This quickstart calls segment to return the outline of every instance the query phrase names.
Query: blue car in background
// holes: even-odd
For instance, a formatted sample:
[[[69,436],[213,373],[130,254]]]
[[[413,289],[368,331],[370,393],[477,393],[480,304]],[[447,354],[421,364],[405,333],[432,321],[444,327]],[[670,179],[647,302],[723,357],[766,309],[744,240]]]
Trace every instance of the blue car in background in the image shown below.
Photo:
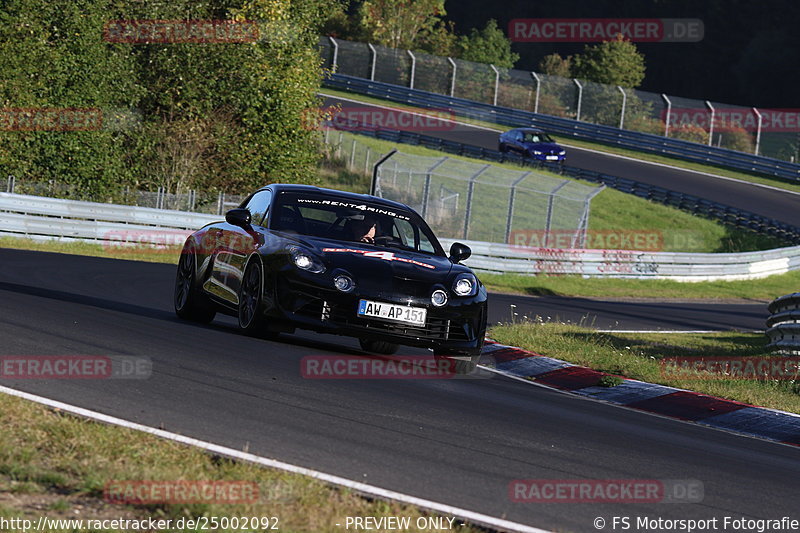
[[[563,162],[566,157],[566,153],[565,149],[554,141],[548,134],[541,130],[536,128],[518,128],[502,133],[499,138],[499,151],[503,153],[513,152],[525,157],[548,162]]]

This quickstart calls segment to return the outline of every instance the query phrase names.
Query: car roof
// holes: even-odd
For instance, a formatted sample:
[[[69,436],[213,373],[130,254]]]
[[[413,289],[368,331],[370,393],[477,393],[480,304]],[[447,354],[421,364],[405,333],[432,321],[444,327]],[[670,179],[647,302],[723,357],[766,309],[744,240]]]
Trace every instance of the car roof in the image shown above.
[[[258,190],[270,188],[276,193],[285,192],[306,192],[319,194],[329,196],[334,196],[358,202],[368,202],[386,207],[390,207],[396,209],[401,209],[414,212],[408,205],[398,202],[375,196],[313,186],[309,185],[295,184],[271,184]]]
[[[544,130],[537,128],[516,128],[512,130],[509,131],[520,131],[526,133],[545,133]]]

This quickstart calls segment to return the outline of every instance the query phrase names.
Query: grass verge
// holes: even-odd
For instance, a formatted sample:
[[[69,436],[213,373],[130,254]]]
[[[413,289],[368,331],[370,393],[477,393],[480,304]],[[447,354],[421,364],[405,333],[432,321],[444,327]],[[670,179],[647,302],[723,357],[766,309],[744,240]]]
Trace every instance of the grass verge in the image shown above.
[[[661,365],[665,357],[765,357],[767,340],[764,334],[729,332],[705,334],[655,334],[601,333],[579,326],[533,321],[495,326],[488,335],[499,343],[514,346],[604,372],[649,382],[685,389],[760,406],[800,413],[800,375],[790,380],[768,380],[720,379],[720,374],[699,373],[677,376]]]
[[[663,164],[685,169],[771,186],[800,193],[800,183],[792,183],[787,181],[758,174],[749,173],[733,170],[723,167],[690,162],[672,157],[646,153],[605,144],[576,139],[572,137],[554,134],[550,134],[558,141],[566,146],[596,150],[601,152],[634,158],[639,160]],[[343,98],[347,98],[361,102],[380,105],[389,105],[394,108],[416,111],[424,111],[426,110],[406,105],[346,91],[337,90],[325,87],[321,92],[322,93]],[[511,128],[506,126],[488,122],[459,117],[457,120],[464,123],[487,128],[500,132]]]
[[[695,282],[681,282],[669,280],[626,279],[614,278],[585,278],[575,275],[556,276],[552,275],[529,276],[512,274],[498,274],[482,273],[479,278],[490,290],[496,292],[537,296],[549,295],[608,299],[619,298],[697,299],[744,299],[762,301],[770,301],[779,296],[795,292],[800,284],[800,270],[756,280]]]
[[[136,431],[77,418],[15,397],[0,395],[0,424],[3,428],[3,437],[0,441],[0,518],[29,518],[35,523],[43,515],[53,519],[170,519],[173,525],[181,518],[214,517],[277,517],[278,530],[316,533],[341,531],[346,516],[395,516],[410,517],[413,531],[421,531],[414,526],[418,517],[427,516],[425,512],[413,506],[364,498],[348,490],[334,488],[311,478],[246,463],[236,462]],[[214,502],[203,499],[202,503],[151,503],[147,505],[125,505],[106,500],[104,489],[108,484],[127,480],[171,483],[178,480],[238,482],[251,488],[243,503]],[[45,531],[131,531],[129,528],[93,528],[85,527],[48,527]],[[262,528],[233,528],[211,529],[217,531],[263,530]],[[465,532],[479,531],[470,527],[455,525],[455,530]],[[169,528],[169,531],[195,531],[195,528]]]

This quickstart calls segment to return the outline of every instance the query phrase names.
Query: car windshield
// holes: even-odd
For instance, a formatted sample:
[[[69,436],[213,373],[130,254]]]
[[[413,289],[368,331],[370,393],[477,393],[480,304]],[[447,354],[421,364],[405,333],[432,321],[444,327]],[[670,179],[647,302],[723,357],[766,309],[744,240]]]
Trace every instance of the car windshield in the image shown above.
[[[282,193],[276,200],[270,224],[271,229],[290,233],[378,247],[399,249],[439,255],[445,255],[441,247],[428,227],[421,223],[420,219],[411,212],[342,198],[289,193]]]
[[[545,133],[541,133],[526,132],[524,135],[524,142],[541,143],[553,143],[555,142],[550,136]]]

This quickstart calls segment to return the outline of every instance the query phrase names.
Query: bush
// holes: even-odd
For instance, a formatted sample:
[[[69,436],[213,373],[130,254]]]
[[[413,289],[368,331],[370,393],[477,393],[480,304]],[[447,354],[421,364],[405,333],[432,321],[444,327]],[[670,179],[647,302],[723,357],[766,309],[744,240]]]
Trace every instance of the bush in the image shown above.
[[[59,181],[76,185],[81,195],[102,198],[123,187],[164,187],[174,193],[186,187],[223,189],[234,194],[273,181],[315,183],[318,160],[318,137],[304,125],[305,110],[319,105],[320,64],[317,25],[334,0],[253,0],[243,4],[224,0],[200,3],[189,0],[166,2],[117,3],[106,0],[76,4],[68,0],[9,0],[0,14],[0,76],[6,81],[0,88],[3,107],[98,108],[105,113],[115,109],[135,111],[141,119],[137,127],[75,132],[0,132],[0,171],[20,178]],[[119,44],[102,40],[105,22],[140,19],[183,20],[259,20],[260,37],[256,42],[224,43]]]

